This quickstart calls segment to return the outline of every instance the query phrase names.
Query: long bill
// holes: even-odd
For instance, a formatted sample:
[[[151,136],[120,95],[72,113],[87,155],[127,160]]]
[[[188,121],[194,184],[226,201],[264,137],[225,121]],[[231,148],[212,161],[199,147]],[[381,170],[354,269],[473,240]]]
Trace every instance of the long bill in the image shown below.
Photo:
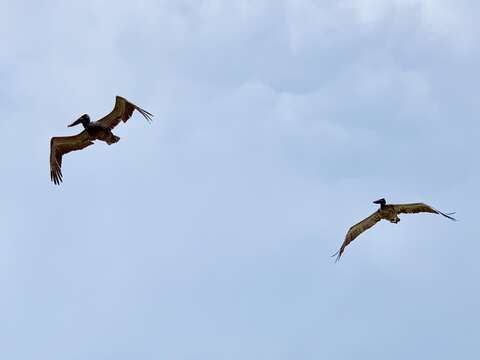
[[[79,118],[72,123],[73,124],[68,125],[68,127],[72,127],[82,123],[83,120],[81,116],[80,118]]]

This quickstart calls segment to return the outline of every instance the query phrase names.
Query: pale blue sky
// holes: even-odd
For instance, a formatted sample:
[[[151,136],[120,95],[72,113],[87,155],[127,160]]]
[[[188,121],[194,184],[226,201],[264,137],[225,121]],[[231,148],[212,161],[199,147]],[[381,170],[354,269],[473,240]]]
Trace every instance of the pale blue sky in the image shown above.
[[[173,0],[122,2],[105,1],[41,2],[4,0],[0,2],[0,82],[2,175],[0,218],[0,352],[5,359],[106,359],[231,360],[404,359],[472,359],[478,357],[480,249],[476,215],[480,176],[477,164],[480,129],[478,117],[479,3],[472,0],[301,0],[267,1]],[[64,184],[58,188],[49,181],[49,137],[77,133],[65,126],[85,112],[95,120],[111,110],[117,93],[156,114],[151,126],[138,114],[114,131],[123,139],[110,147],[101,143],[64,158]],[[329,256],[338,249],[349,226],[376,210],[372,202],[382,196],[393,202],[424,201],[443,211],[457,211],[458,223],[433,215],[403,216],[399,225],[381,223],[352,243],[338,265]]]

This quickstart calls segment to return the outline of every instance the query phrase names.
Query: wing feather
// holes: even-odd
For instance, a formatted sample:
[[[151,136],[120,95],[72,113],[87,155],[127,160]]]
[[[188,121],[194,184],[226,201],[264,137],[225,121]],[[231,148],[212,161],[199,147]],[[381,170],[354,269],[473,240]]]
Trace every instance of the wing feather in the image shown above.
[[[153,115],[147,111],[130,102],[126,99],[120,96],[116,96],[116,100],[115,105],[113,109],[109,114],[97,121],[102,126],[111,130],[118,125],[121,121],[126,122],[131,117],[134,110],[136,110],[142,114],[148,122],[151,122]]]
[[[444,213],[426,204],[422,203],[411,203],[409,204],[402,204],[392,205],[397,213],[397,214],[402,213],[410,214],[411,213],[422,213],[420,212],[434,213],[442,215],[454,221],[456,221],[457,220],[449,215],[455,214],[453,213]]]
[[[368,217],[356,224],[351,227],[348,231],[346,235],[343,243],[338,251],[332,256],[336,256],[336,263],[340,259],[346,247],[356,238],[362,233],[373,226],[382,219],[379,211],[378,210],[372,214]]]
[[[85,148],[88,146],[94,144],[87,132],[85,130],[79,134],[74,136],[60,137],[52,137],[50,145],[50,164],[51,180],[58,186],[62,181],[63,175],[61,170],[62,160],[62,156],[72,151],[80,150]]]

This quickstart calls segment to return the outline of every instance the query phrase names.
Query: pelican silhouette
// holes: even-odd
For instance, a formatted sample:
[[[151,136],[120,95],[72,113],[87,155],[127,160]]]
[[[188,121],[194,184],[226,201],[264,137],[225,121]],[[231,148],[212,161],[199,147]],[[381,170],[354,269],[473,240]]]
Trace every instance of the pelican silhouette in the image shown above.
[[[138,111],[146,118],[148,122],[152,121],[152,114],[132,103],[120,96],[116,96],[116,101],[113,110],[106,116],[92,123],[88,114],[84,114],[67,127],[71,127],[79,124],[83,124],[84,130],[80,133],[74,136],[58,137],[52,137],[50,144],[50,166],[51,180],[58,186],[63,180],[63,176],[61,168],[63,155],[73,151],[81,150],[93,144],[95,140],[100,140],[105,142],[109,145],[119,142],[120,138],[112,133],[112,129],[116,127],[121,121],[126,122],[131,117],[134,110]]]
[[[387,220],[395,224],[401,221],[397,214],[406,213],[408,214],[413,213],[421,213],[423,212],[439,214],[456,222],[456,219],[450,216],[455,213],[444,213],[437,210],[426,204],[422,203],[396,204],[387,204],[385,199],[383,198],[372,202],[375,204],[379,204],[380,208],[368,217],[349,228],[343,243],[338,251],[331,256],[336,256],[336,262],[340,259],[346,247],[356,238],[362,233],[373,226],[382,219]]]

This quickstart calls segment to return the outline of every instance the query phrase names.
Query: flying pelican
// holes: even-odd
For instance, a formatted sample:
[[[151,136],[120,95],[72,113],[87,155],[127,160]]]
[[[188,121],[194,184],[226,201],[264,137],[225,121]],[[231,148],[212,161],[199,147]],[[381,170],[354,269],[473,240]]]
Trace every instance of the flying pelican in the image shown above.
[[[59,185],[63,177],[61,169],[62,161],[62,156],[72,151],[80,150],[92,145],[94,140],[99,140],[104,141],[109,145],[119,142],[120,138],[112,133],[112,129],[116,127],[121,121],[126,122],[131,117],[134,110],[136,110],[145,117],[148,122],[152,121],[152,114],[130,102],[126,99],[120,96],[116,96],[116,100],[114,108],[109,114],[97,121],[91,123],[89,115],[85,114],[68,126],[68,128],[82,123],[85,130],[77,135],[62,137],[52,137],[50,144],[50,164],[51,180],[57,185]]]
[[[437,210],[424,203],[398,204],[397,205],[391,204],[386,205],[386,200],[383,198],[372,202],[375,204],[379,204],[380,208],[368,217],[351,227],[347,233],[344,241],[339,250],[332,256],[336,256],[336,262],[340,259],[346,247],[356,238],[362,233],[373,226],[382,219],[384,219],[396,224],[400,221],[398,214],[405,213],[418,213],[423,212],[439,214],[444,216],[456,222],[456,219],[450,216],[455,213],[444,213]]]

